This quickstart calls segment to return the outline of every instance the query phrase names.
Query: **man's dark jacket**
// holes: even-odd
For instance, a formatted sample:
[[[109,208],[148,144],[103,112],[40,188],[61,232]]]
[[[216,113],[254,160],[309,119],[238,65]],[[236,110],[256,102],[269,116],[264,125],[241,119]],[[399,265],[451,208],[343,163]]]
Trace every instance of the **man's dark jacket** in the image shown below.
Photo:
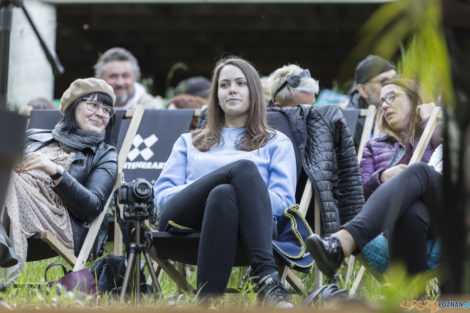
[[[98,146],[77,151],[68,171],[65,172],[60,182],[52,188],[60,197],[68,210],[71,216],[75,254],[78,255],[86,235],[86,229],[91,221],[101,213],[110,194],[114,186],[117,176],[117,153],[114,146],[102,142]],[[27,139],[24,153],[27,154],[39,150],[54,140],[50,130],[40,129],[29,129],[26,134]]]
[[[341,225],[352,219],[361,209],[364,203],[363,189],[354,145],[345,120],[339,107],[335,106],[318,106],[304,105],[293,108],[271,109],[283,112],[288,118],[302,161],[303,169],[312,182],[314,189],[315,195],[320,201],[322,225],[322,233],[327,234],[337,231]],[[312,204],[309,210],[314,207]]]
[[[357,88],[354,88],[349,94],[349,102],[347,106],[347,108],[361,109],[365,109],[369,108],[367,103],[358,92]],[[365,122],[365,118],[363,117],[359,117],[357,123],[355,130],[355,134],[352,134],[356,149],[357,147],[358,149],[360,142]]]

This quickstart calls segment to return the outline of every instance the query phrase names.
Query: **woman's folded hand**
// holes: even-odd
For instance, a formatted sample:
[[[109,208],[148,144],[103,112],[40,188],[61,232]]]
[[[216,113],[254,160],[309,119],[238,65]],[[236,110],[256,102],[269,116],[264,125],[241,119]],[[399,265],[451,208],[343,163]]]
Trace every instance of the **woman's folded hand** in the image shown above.
[[[48,175],[52,175],[57,173],[57,164],[53,162],[49,159],[38,152],[34,152],[24,156],[23,160],[19,163],[15,169],[15,171],[19,173],[37,169],[44,171]]]
[[[404,164],[400,164],[395,166],[394,166],[383,171],[381,175],[380,174],[380,179],[383,184],[385,182],[394,176],[398,174],[404,170],[409,166]]]
[[[432,103],[426,103],[418,105],[416,109],[417,112],[416,112],[421,119],[423,121],[429,118],[431,115],[433,111],[436,106],[435,104],[431,102]]]

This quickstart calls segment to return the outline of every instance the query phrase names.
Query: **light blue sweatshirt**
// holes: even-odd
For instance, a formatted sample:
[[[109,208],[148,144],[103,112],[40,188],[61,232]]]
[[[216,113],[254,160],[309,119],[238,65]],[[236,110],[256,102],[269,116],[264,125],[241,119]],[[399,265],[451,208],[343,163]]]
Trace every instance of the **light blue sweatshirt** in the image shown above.
[[[222,133],[221,144],[217,147],[204,152],[198,150],[193,146],[190,132],[180,136],[174,145],[170,156],[160,176],[154,185],[155,204],[159,212],[174,195],[201,177],[225,165],[241,159],[246,159],[254,162],[267,186],[272,206],[273,216],[277,217],[282,216],[284,209],[295,203],[296,176],[296,161],[292,143],[289,138],[282,133],[277,131],[274,137],[264,146],[258,150],[248,151],[243,151],[236,148],[237,137],[242,135],[244,128],[223,128]]]

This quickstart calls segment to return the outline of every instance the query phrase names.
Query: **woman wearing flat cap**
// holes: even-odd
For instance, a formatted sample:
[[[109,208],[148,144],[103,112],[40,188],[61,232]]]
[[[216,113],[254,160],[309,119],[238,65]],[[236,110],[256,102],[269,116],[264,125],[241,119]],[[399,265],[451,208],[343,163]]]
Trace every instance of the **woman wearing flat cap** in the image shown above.
[[[25,263],[27,254],[27,239],[37,233],[47,230],[53,233],[66,247],[78,252],[83,238],[77,238],[73,234],[86,223],[91,221],[102,211],[115,183],[117,172],[117,155],[115,147],[105,143],[105,129],[113,118],[115,96],[112,88],[103,80],[94,78],[76,79],[64,93],[61,99],[60,111],[65,115],[53,130],[31,129],[27,131],[27,141],[23,160],[17,165],[12,174],[2,213],[2,223],[8,233],[18,259],[18,267],[8,269],[10,279],[18,275]]]

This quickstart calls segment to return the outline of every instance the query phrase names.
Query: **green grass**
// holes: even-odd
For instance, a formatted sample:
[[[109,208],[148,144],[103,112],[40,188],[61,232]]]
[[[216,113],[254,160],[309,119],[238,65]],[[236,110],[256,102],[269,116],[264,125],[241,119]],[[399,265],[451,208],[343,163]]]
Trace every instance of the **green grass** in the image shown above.
[[[93,296],[86,297],[62,290],[59,297],[55,288],[50,289],[45,286],[44,273],[46,267],[52,262],[57,261],[66,264],[60,257],[28,263],[16,282],[17,284],[34,283],[43,284],[35,287],[28,286],[10,287],[1,295],[7,304],[15,308],[113,308],[121,305],[116,297],[105,295],[99,299]],[[397,280],[390,279],[386,276],[382,282],[377,281],[367,270],[358,297],[361,299],[384,308],[398,308],[400,299],[413,299],[414,293],[407,293],[406,280],[405,285]],[[159,281],[162,289],[162,294],[156,294],[149,297],[142,296],[137,306],[141,308],[192,308],[199,303],[196,296],[192,294],[179,293],[177,285],[162,271]],[[246,268],[234,268],[229,281],[228,287],[239,289],[240,293],[226,294],[221,298],[214,301],[211,305],[219,309],[235,308],[244,310],[258,308],[258,303],[251,282],[247,281],[239,286]],[[314,290],[314,281],[313,274],[296,273],[309,290]],[[339,272],[338,287],[350,289],[353,282],[352,279],[346,286],[341,277],[346,277],[346,267],[342,267]],[[193,266],[187,268],[187,275],[191,283],[195,286],[196,270]],[[53,269],[48,273],[49,279],[58,279],[62,274],[62,270],[58,267]],[[299,305],[304,298],[295,293],[291,298],[294,304]],[[357,261],[352,275],[354,279],[360,266]],[[123,306],[133,307],[137,305],[128,300]],[[108,245],[108,251],[112,251],[111,246]],[[398,276],[394,273],[390,277]],[[91,264],[86,265],[91,269]],[[72,268],[67,265],[68,269]]]

